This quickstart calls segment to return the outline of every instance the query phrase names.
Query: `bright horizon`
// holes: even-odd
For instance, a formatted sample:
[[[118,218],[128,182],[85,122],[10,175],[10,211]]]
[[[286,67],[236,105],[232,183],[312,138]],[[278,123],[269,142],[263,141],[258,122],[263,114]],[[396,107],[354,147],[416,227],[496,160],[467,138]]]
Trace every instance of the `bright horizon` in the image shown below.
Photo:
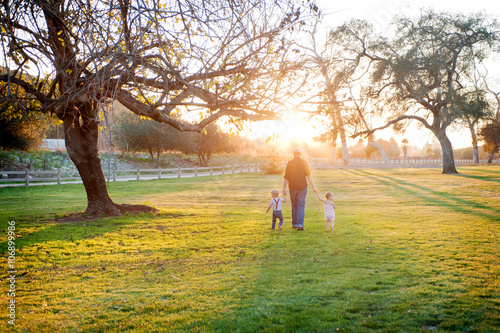
[[[297,112],[290,112],[290,116],[285,116],[282,120],[270,121],[265,121],[249,123],[241,130],[240,135],[252,139],[260,138],[265,140],[269,139],[272,143],[279,147],[287,146],[291,142],[305,142],[309,144],[318,143],[314,138],[326,131],[326,128],[319,122],[314,119],[308,120],[306,114],[301,114]],[[375,132],[374,137],[388,141],[393,137],[400,147],[403,139],[408,139],[410,145],[420,149],[428,143],[438,142],[436,137],[431,131],[424,128],[418,129],[416,120],[408,128],[404,134],[397,134],[390,128]],[[467,129],[457,131],[450,127],[447,132],[454,149],[458,149],[472,147],[471,137]],[[360,138],[352,139],[346,132],[348,146],[354,146]],[[340,146],[340,134],[337,140],[337,146]],[[361,138],[366,143],[366,139]]]

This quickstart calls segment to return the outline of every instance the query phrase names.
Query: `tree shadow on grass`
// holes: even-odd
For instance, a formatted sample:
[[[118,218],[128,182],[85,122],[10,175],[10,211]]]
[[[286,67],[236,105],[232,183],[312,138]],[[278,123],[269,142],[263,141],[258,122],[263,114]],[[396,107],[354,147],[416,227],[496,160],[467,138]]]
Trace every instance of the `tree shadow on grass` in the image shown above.
[[[339,319],[325,312],[316,313],[320,303],[322,309],[336,307],[343,296],[337,289],[326,288],[321,286],[331,277],[325,278],[325,272],[318,273],[317,268],[329,262],[333,255],[331,248],[331,239],[324,233],[323,228],[319,233],[313,225],[315,218],[312,214],[306,214],[309,223],[304,232],[299,232],[291,229],[291,224],[285,222],[283,231],[270,231],[266,242],[260,247],[261,253],[254,264],[255,276],[242,280],[242,284],[233,292],[238,297],[234,301],[235,305],[231,311],[210,320],[209,331],[220,332],[302,332],[325,331],[323,327],[340,327]],[[337,269],[332,266],[332,270]]]
[[[465,199],[459,198],[449,193],[440,191],[436,191],[420,185],[388,176],[371,173],[365,170],[345,170],[352,174],[369,178],[378,182],[398,189],[411,195],[422,199],[428,202],[432,205],[436,205],[450,208],[460,213],[479,216],[492,221],[499,221],[500,209],[482,204],[477,202]],[[481,212],[474,209],[480,209],[489,212]]]
[[[500,174],[499,176],[495,175],[485,176],[478,176],[463,174],[459,174],[456,176],[467,178],[479,180],[483,181],[498,182],[500,183]]]
[[[18,232],[15,241],[16,250],[45,243],[56,241],[61,241],[69,244],[99,237],[115,232],[122,228],[135,224],[139,219],[144,218],[151,220],[157,218],[161,219],[167,217],[178,217],[178,214],[162,212],[158,214],[149,213],[131,214],[118,217],[88,218],[80,213],[71,214],[51,220],[46,220],[30,225],[38,228],[33,232]],[[7,253],[8,241],[0,242],[0,253],[3,254]]]
[[[489,166],[489,169],[486,170],[488,173],[495,174],[495,176],[474,176],[482,179],[483,178],[500,178],[500,168],[496,168],[493,166]],[[486,169],[480,168],[469,167],[465,170],[470,171],[480,172],[484,173]]]

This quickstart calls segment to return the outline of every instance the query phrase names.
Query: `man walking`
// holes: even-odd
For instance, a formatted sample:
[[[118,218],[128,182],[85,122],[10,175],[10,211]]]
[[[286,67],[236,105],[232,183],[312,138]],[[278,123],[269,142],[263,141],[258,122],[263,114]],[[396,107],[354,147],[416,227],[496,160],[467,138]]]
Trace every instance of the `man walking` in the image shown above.
[[[304,230],[305,202],[307,191],[307,180],[309,180],[314,192],[317,192],[309,166],[307,162],[301,158],[301,150],[297,146],[293,151],[294,158],[287,163],[284,179],[283,190],[283,196],[286,196],[286,188],[288,184],[290,194],[290,198],[292,206],[292,227],[297,229],[299,231]]]

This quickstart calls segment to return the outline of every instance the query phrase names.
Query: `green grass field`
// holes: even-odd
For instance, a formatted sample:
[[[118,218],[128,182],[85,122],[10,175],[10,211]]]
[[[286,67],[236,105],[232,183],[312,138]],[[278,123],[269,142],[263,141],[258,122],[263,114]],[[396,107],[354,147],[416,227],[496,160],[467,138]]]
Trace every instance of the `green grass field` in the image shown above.
[[[197,178],[114,183],[109,188],[112,198],[118,203],[147,203],[159,208],[160,214],[57,223],[53,219],[86,209],[86,198],[82,185],[72,185],[0,189],[0,250],[3,258],[0,332],[8,332],[417,332],[500,332],[500,245],[500,167],[460,167],[461,175],[442,175],[439,169],[357,169],[314,171],[314,177],[320,192],[332,191],[337,208],[335,232],[326,232],[322,205],[310,190],[307,200],[305,232],[297,232],[291,228],[290,203],[284,205],[285,227],[283,231],[271,231],[270,215],[265,215],[272,188],[282,188],[282,176],[247,174]],[[7,323],[7,224],[8,220],[16,222],[16,327]]]

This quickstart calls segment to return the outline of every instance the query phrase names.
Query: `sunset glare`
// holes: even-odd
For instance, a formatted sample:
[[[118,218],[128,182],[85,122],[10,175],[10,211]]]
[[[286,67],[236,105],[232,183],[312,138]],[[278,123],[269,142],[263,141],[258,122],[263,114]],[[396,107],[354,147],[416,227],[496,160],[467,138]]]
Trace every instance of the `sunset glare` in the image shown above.
[[[315,137],[324,132],[325,128],[313,118],[314,119],[308,119],[307,115],[296,112],[289,112],[291,113],[281,120],[271,121],[264,121],[256,123],[250,123],[242,134],[250,138],[263,138],[279,146],[288,146],[291,142],[300,143],[307,143],[309,144],[315,142]]]

